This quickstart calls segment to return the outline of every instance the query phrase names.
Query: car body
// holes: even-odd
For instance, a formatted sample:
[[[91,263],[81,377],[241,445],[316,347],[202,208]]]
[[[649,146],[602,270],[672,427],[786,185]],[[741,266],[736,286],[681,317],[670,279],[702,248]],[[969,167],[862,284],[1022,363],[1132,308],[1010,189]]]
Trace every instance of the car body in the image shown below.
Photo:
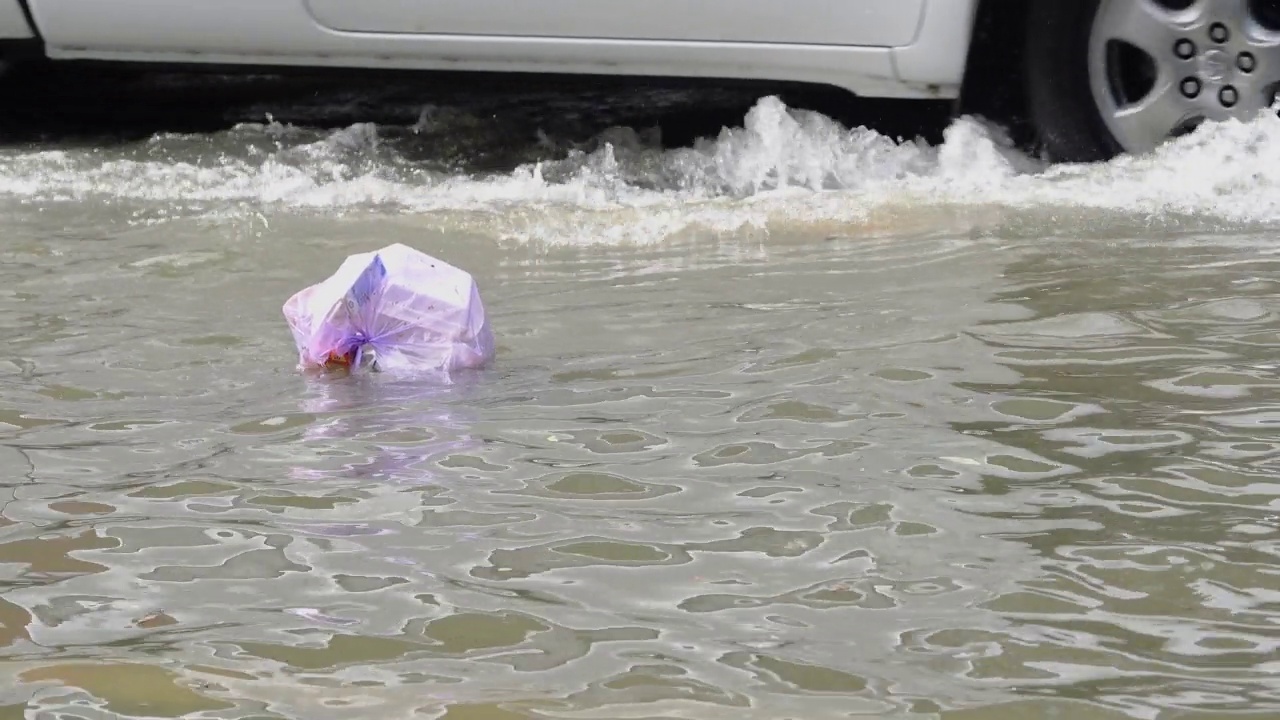
[[[759,79],[829,84],[863,96],[955,98],[959,90],[976,0],[790,0],[786,3],[733,0],[650,0],[640,3],[581,0],[418,0],[203,0],[30,0],[26,3],[48,57],[55,60],[106,60],[160,63],[435,70],[465,70]],[[0,37],[31,37],[19,0],[0,0]]]
[[[33,33],[24,13],[23,9],[17,0],[3,0],[0,4],[0,40],[18,40],[29,39],[33,37]]]
[[[1000,94],[1003,86],[1026,85],[1025,111],[1052,153],[1064,159],[1097,159],[1120,152],[1149,150],[1170,135],[1201,120],[1243,116],[1267,105],[1272,77],[1280,81],[1280,0],[785,0],[299,0],[0,0],[0,45],[37,45],[37,54],[53,61],[106,61],[180,66],[345,68],[508,72],[743,79],[832,85],[863,97],[956,100],[968,93]],[[1148,61],[1123,72],[1143,76],[1144,95],[1121,94],[1119,45],[1136,46]],[[1275,22],[1258,20],[1274,8]]]

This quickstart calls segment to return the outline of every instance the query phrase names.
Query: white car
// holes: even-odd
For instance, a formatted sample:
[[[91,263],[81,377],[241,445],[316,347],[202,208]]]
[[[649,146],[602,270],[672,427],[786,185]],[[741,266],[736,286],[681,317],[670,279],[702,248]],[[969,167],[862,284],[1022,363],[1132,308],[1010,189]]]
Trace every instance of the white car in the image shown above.
[[[832,85],[866,97],[954,100],[957,112],[988,108],[1027,119],[1050,158],[1085,161],[1147,151],[1205,119],[1250,118],[1270,107],[1280,79],[1280,0],[485,0],[0,0],[0,61],[39,55],[54,61],[112,61],[184,66],[250,67],[283,66],[561,73],[770,80]]]

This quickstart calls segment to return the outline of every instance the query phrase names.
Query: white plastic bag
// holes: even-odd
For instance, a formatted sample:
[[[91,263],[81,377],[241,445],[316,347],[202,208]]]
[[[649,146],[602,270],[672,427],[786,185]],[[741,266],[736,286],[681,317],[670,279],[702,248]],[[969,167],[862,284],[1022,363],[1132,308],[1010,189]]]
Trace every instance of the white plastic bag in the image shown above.
[[[377,251],[350,256],[331,277],[292,296],[282,308],[297,347],[301,369],[345,367],[390,372],[435,371],[446,372],[485,366],[495,355],[494,340],[475,281],[469,273],[402,244],[394,244]]]

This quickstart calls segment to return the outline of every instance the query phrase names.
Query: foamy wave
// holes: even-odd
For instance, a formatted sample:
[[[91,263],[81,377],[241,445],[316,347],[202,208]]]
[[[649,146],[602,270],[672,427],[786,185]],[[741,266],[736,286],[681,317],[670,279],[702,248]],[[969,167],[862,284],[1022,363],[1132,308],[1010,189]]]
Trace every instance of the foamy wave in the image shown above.
[[[1047,166],[1015,150],[998,129],[975,118],[959,118],[947,130],[942,145],[894,140],[863,128],[848,129],[821,114],[790,109],[773,97],[762,99],[737,126],[685,149],[662,150],[652,137],[628,128],[616,128],[554,159],[521,165],[509,173],[463,174],[414,157],[424,151],[411,143],[420,128],[380,128],[365,123],[327,134],[275,124],[241,125],[219,137],[162,136],[124,152],[65,150],[0,153],[0,197],[42,202],[98,200],[132,205],[139,220],[186,213],[222,217],[250,212],[379,209],[454,217],[503,237],[548,242],[652,242],[695,228],[720,232],[798,223],[816,226],[876,228],[877,218],[909,224],[912,216],[948,207],[957,213],[1020,210],[1102,210],[1140,218],[1183,216],[1214,222],[1270,225],[1280,221],[1280,121],[1270,112],[1251,122],[1210,123],[1146,156],[1119,158],[1106,164]]]

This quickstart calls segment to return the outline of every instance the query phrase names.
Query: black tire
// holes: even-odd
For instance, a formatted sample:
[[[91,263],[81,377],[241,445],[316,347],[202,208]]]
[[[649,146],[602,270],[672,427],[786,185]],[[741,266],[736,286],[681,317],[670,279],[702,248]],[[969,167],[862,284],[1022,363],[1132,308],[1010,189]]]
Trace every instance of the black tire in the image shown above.
[[[1047,159],[1057,162],[1092,162],[1108,160],[1124,150],[1105,126],[1090,88],[1088,50],[1091,27],[1099,5],[1098,0],[1038,0],[1029,8],[1024,59],[1026,90],[1029,117]]]

